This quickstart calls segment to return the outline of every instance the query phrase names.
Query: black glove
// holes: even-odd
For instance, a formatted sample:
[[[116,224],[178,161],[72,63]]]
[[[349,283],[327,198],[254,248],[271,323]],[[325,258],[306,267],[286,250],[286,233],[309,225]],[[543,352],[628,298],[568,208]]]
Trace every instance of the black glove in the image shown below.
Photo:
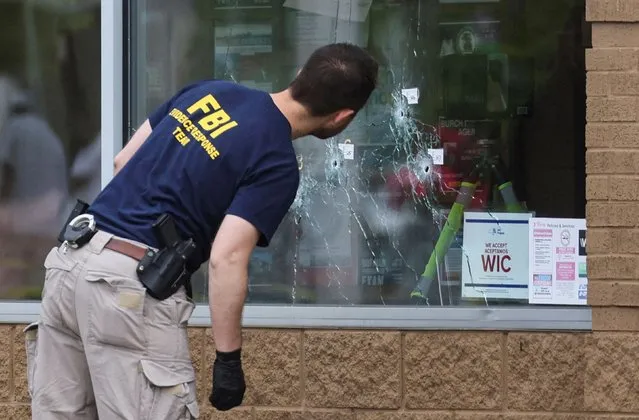
[[[216,351],[216,359],[213,366],[213,382],[212,391],[209,400],[213,406],[220,411],[226,411],[238,406],[242,403],[246,387],[245,382],[244,375],[241,364],[241,348],[235,351],[226,353]]]

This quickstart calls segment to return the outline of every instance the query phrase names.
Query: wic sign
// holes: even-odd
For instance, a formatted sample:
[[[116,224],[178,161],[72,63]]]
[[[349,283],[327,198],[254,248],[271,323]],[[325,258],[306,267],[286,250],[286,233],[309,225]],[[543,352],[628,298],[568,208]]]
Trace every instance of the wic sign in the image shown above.
[[[533,213],[495,213],[466,211],[464,217],[462,279],[462,298],[515,299],[528,299],[528,269],[529,249],[528,238],[529,228],[528,224]]]
[[[482,261],[483,269],[484,273],[489,272],[502,272],[507,273],[511,271],[510,263],[511,259],[510,255],[498,256],[500,255],[490,255],[482,254]]]

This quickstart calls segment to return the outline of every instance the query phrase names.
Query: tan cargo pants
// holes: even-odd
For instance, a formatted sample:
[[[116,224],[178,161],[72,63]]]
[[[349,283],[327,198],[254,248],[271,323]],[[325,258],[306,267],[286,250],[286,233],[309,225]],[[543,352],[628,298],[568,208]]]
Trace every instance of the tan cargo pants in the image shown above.
[[[147,295],[136,274],[137,260],[104,247],[112,235],[99,231],[87,245],[78,250],[53,248],[44,260],[46,271],[40,321],[26,330],[28,384],[32,400],[32,411],[34,420],[69,419],[183,420],[199,417],[195,386],[195,374],[190,358],[186,326],[194,307],[183,288],[173,296],[163,301],[156,300]]]

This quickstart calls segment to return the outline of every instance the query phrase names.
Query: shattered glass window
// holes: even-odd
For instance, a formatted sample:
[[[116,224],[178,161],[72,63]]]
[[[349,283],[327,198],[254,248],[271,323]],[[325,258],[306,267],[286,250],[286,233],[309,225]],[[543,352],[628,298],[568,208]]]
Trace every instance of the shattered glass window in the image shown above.
[[[211,75],[273,92],[285,88],[314,49],[330,42],[348,41],[367,48],[380,62],[379,83],[369,102],[345,132],[325,142],[311,137],[295,140],[301,179],[296,199],[269,247],[255,250],[250,267],[249,303],[356,305],[503,305],[528,303],[528,274],[517,260],[527,248],[527,236],[518,239],[530,216],[583,218],[585,205],[584,134],[585,107],[584,32],[584,0],[216,0],[173,3],[157,0],[149,0],[134,7],[132,14],[139,27],[134,33],[135,50],[145,52],[132,60],[145,70],[136,72],[137,87],[132,90],[133,129],[147,113],[186,82]],[[194,283],[201,301],[207,300],[205,266]]]

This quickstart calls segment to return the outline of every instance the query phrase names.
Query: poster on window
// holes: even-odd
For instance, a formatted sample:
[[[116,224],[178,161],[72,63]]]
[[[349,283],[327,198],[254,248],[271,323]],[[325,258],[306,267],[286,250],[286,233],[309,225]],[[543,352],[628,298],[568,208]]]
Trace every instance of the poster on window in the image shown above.
[[[529,304],[568,305],[587,305],[587,297],[586,244],[586,219],[538,218],[532,218],[529,227],[530,270],[529,275]]]
[[[501,213],[479,212],[465,212],[464,217],[463,255],[462,270],[462,298],[472,298],[510,300],[528,300],[528,224],[533,213]]]

